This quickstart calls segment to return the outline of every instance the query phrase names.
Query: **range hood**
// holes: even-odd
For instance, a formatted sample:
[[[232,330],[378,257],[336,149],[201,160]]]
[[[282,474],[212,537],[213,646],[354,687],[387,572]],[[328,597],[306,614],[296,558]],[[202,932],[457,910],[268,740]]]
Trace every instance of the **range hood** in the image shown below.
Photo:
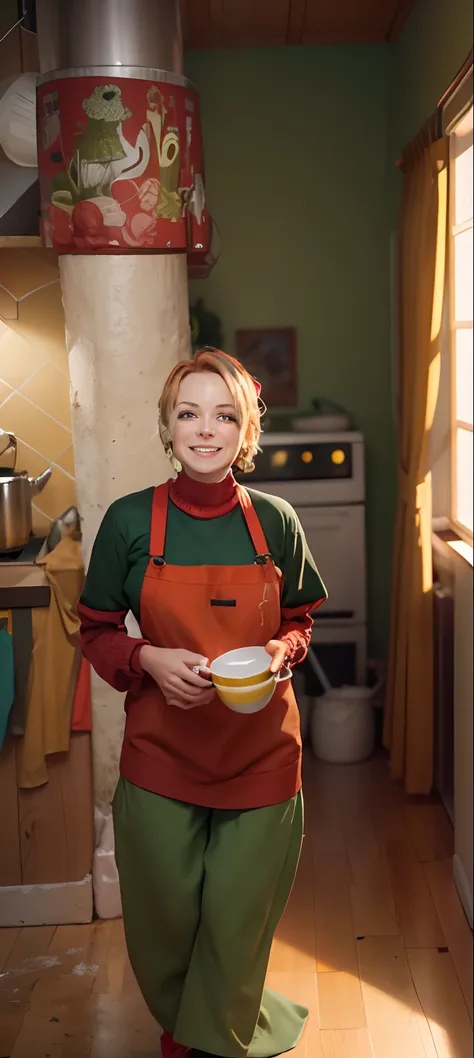
[[[18,166],[0,153],[0,236],[39,236],[40,196],[38,173],[36,168]]]
[[[36,73],[26,72],[11,76],[0,83],[0,236],[39,236],[40,191],[38,177],[36,141]]]

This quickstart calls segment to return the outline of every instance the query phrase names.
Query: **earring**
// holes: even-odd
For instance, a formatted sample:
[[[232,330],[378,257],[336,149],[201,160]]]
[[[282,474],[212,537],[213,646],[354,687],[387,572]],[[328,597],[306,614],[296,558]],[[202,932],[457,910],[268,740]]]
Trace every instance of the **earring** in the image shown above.
[[[248,458],[249,452],[249,448],[245,447],[241,452],[236,464],[240,470],[244,473],[248,473],[252,472],[255,468],[254,462],[252,458]]]
[[[165,444],[165,453],[171,464],[176,473],[178,474],[183,470],[182,465],[178,459],[174,456],[173,449],[171,443]]]

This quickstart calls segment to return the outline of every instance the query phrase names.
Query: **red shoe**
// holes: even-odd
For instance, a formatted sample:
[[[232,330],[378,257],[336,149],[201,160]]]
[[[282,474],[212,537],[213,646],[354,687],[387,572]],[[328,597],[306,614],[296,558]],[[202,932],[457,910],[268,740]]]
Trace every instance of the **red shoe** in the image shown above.
[[[175,1041],[170,1033],[164,1032],[161,1039],[161,1044],[162,1058],[190,1058],[191,1054],[191,1050]]]

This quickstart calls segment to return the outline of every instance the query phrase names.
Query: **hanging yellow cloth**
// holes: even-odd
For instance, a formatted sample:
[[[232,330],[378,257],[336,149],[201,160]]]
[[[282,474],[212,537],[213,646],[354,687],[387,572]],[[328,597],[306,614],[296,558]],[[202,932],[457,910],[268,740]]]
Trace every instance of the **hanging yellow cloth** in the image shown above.
[[[0,610],[0,627],[6,629],[11,636],[13,633],[12,614],[11,610]]]
[[[28,692],[28,705],[25,735],[21,743],[18,782],[21,788],[31,788],[43,785],[48,781],[46,758],[49,754],[67,752],[69,748],[73,702],[80,663],[78,635],[80,622],[76,612],[84,581],[84,567],[80,542],[65,536],[50,553],[37,559],[37,563],[42,565],[51,590],[49,607],[32,609],[33,647]]]
[[[426,124],[417,138],[405,151],[400,164],[404,179],[399,258],[400,289],[399,442],[399,489],[393,560],[390,645],[383,744],[390,750],[391,777],[403,781],[409,794],[430,794],[433,780],[433,621],[431,525],[431,476],[428,463],[428,440],[436,406],[440,371],[440,346],[447,238],[447,140],[440,138],[439,118],[435,115]]]

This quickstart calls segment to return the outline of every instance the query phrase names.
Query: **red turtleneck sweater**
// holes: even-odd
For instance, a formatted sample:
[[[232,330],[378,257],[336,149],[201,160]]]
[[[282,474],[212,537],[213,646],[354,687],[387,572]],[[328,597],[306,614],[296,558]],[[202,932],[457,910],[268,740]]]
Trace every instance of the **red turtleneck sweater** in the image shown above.
[[[196,518],[212,519],[221,517],[239,506],[239,502],[235,478],[231,471],[220,483],[202,483],[190,478],[183,470],[178,477],[170,483],[170,498],[175,506],[190,516]]]

